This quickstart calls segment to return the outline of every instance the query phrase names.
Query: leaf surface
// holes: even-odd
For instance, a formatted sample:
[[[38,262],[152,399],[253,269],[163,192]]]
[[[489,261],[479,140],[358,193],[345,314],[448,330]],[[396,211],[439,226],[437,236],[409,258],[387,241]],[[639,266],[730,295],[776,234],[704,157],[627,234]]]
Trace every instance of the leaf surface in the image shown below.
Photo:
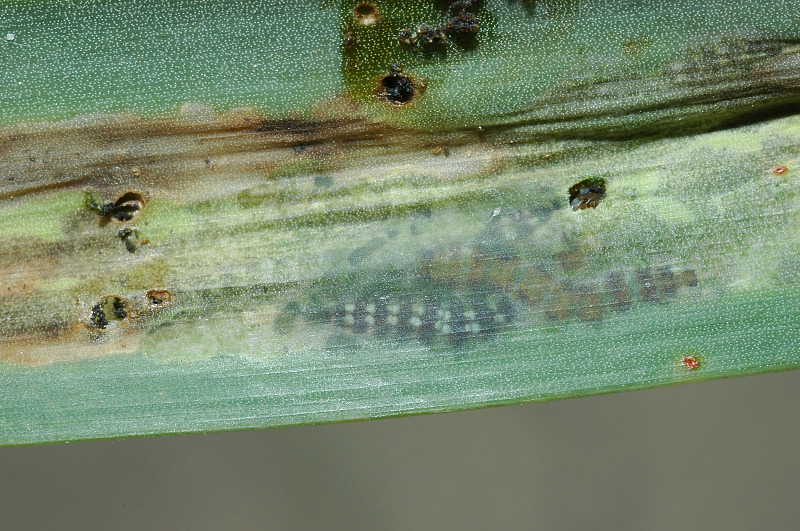
[[[514,2],[487,0],[467,7],[420,1],[375,3],[376,13],[356,2],[121,2],[2,2],[0,12],[5,30],[0,105],[0,444],[12,444],[342,421],[562,398],[798,367],[798,160],[800,156],[800,18],[785,2]],[[471,13],[481,26],[477,33],[460,33],[452,28]],[[420,44],[426,25],[446,35],[446,42]]]

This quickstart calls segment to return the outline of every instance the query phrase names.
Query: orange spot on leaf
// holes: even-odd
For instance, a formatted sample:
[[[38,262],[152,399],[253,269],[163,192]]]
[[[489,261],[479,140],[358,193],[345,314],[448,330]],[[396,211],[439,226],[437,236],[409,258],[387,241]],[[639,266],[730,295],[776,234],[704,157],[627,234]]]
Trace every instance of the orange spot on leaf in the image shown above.
[[[772,172],[776,175],[781,175],[785,174],[788,170],[789,169],[785,166],[777,166]]]
[[[700,361],[697,357],[693,356],[687,356],[683,358],[682,363],[687,369],[692,370],[697,369],[700,365]]]

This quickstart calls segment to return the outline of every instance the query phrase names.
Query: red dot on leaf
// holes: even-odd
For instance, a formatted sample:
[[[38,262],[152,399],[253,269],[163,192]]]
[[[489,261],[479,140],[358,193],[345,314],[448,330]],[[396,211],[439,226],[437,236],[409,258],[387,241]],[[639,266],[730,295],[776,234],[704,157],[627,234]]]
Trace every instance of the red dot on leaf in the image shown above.
[[[687,356],[683,358],[682,362],[685,367],[690,370],[696,369],[700,366],[700,362],[698,358],[694,356]]]
[[[788,168],[785,166],[777,166],[772,172],[776,175],[781,175],[787,172]]]

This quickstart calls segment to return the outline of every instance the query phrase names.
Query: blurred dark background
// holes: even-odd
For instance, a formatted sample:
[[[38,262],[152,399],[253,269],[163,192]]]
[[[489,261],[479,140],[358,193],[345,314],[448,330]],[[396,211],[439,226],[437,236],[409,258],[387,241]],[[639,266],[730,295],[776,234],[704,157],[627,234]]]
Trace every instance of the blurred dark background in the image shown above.
[[[692,384],[652,390],[466,412],[364,422],[245,432],[86,442],[34,447],[0,448],[2,529],[9,529],[374,529],[388,530],[585,529],[796,529],[800,520],[797,483],[800,478],[800,370],[783,373]]]

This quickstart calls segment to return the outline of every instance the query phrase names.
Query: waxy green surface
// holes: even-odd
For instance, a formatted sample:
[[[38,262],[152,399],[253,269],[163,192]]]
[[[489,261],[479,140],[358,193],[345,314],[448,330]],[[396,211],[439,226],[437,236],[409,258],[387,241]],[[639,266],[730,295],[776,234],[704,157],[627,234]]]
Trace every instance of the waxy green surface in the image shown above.
[[[14,35],[1,44],[0,104],[0,444],[15,444],[192,431],[209,431],[362,419],[586,395],[793,368],[800,365],[797,238],[800,141],[800,17],[788,2],[486,2],[475,8],[481,31],[438,47],[416,49],[397,42],[400,29],[443,25],[451,15],[445,2],[378,2],[378,23],[360,25],[352,2],[291,3],[207,2],[4,2],[0,8],[0,33]],[[415,83],[416,94],[408,105],[390,106],[377,97],[382,77],[398,62]],[[568,190],[586,178],[605,183],[606,195],[595,209],[571,210]],[[98,210],[133,192],[143,205],[131,221],[98,215]],[[125,315],[111,318],[108,295],[125,301]],[[97,307],[104,307],[108,323],[97,327]],[[154,302],[155,291],[172,298]]]

